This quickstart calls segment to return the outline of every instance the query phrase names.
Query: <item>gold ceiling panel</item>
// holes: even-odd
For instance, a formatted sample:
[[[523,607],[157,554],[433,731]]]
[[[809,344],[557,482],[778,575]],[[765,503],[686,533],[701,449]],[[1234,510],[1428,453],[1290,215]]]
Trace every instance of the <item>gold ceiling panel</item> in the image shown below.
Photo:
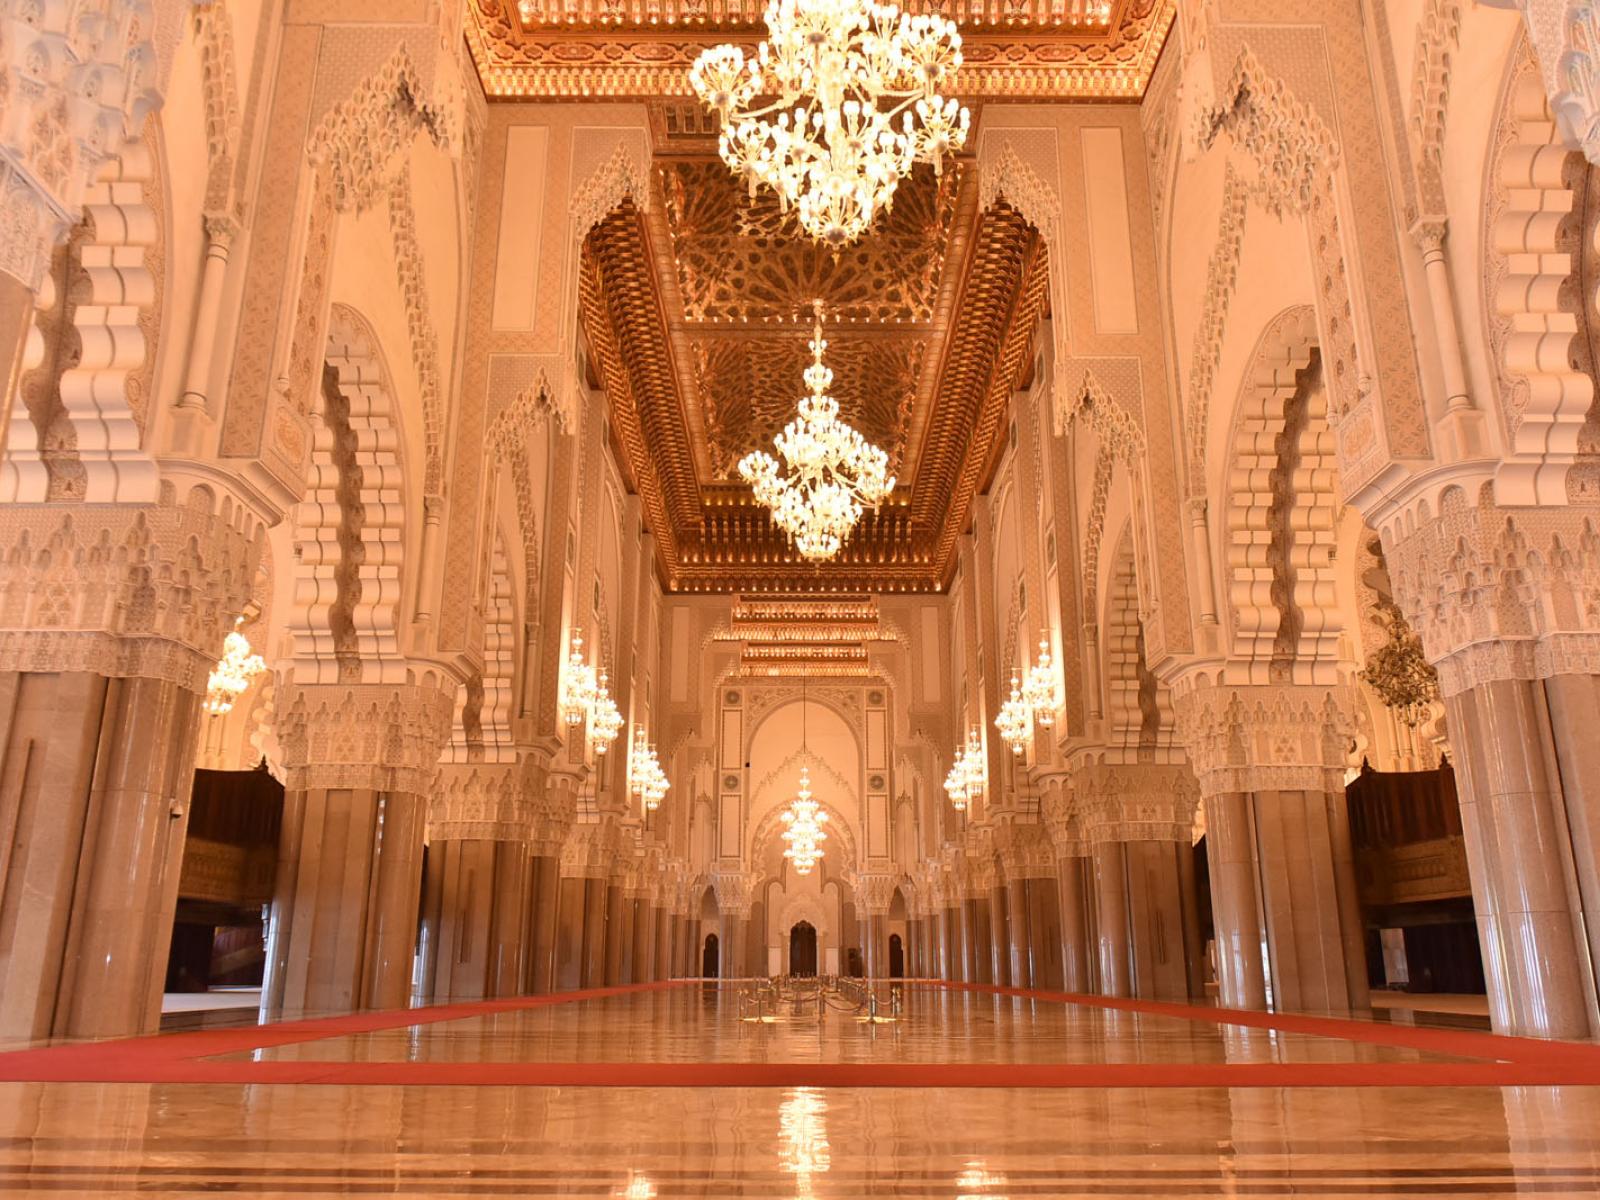
[[[830,358],[844,415],[897,458],[903,483],[880,511],[867,513],[836,557],[822,564],[802,561],[745,485],[726,478],[737,457],[769,441],[791,414],[802,385],[806,330],[792,322],[685,322],[671,224],[659,206],[647,217],[627,202],[597,227],[585,244],[581,299],[587,342],[605,391],[630,484],[638,490],[658,548],[664,584],[672,591],[833,594],[942,591],[953,569],[956,539],[995,460],[1009,396],[1026,378],[1032,334],[1045,305],[1043,246],[1035,230],[1004,202],[979,214],[970,172],[949,215],[931,227],[943,235],[943,247],[901,265],[907,272],[939,272],[936,295],[928,281],[900,285],[894,304],[916,296],[914,311],[931,319],[892,323],[861,321],[830,331]],[[754,254],[789,255],[792,245],[782,238]],[[725,206],[725,238],[746,226]]]
[[[689,95],[687,69],[704,46],[730,41],[753,46],[761,37],[764,0],[468,0],[465,34],[487,94],[492,98],[597,98],[658,99]],[[1173,23],[1175,0],[912,0],[904,6],[913,12],[935,10],[955,19],[962,32],[965,64],[956,79],[957,93],[967,100],[1137,99],[1142,95]]]
[[[774,438],[794,416],[798,401],[806,394],[801,375],[810,362],[809,334],[784,332],[763,336],[700,336],[693,338],[694,370],[703,412],[711,467],[717,480],[734,480],[738,460],[754,448],[770,451]],[[846,329],[828,331],[828,362],[836,374],[832,393],[841,405],[841,416],[889,455],[891,473],[900,473],[927,344],[919,338],[859,336]]]
[[[797,322],[809,330],[813,298],[827,299],[829,323],[907,324],[933,320],[950,232],[967,166],[959,161],[937,177],[931,167],[920,166],[897,188],[892,207],[863,239],[834,255],[803,234],[793,213],[783,213],[772,190],[764,187],[751,199],[744,184],[717,158],[664,161],[660,171],[663,205],[672,242],[684,320],[691,323]]]

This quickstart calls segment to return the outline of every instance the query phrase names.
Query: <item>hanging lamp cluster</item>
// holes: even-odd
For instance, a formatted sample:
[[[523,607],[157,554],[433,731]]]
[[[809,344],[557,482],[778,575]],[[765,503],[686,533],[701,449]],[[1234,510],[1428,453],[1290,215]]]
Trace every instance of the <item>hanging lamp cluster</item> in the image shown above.
[[[726,165],[745,179],[753,199],[759,184],[773,188],[784,211],[793,208],[805,233],[835,250],[857,240],[892,202],[897,186],[919,160],[939,171],[945,158],[966,144],[972,114],[956,100],[938,95],[962,64],[961,38],[954,21],[932,13],[909,15],[893,5],[860,0],[771,0],[763,14],[768,33],[750,60],[739,46],[724,44],[704,50],[688,73],[695,95],[721,118],[719,153]]]
[[[1060,701],[1059,673],[1050,653],[1048,639],[1040,639],[1038,660],[1020,676],[1013,671],[1009,696],[996,717],[995,724],[1002,738],[1014,755],[1022,756],[1031,740],[1034,724],[1047,730],[1053,726]]]
[[[671,785],[660,765],[655,749],[647,741],[645,731],[641,726],[635,726],[633,745],[630,754],[629,769],[630,791],[642,804],[646,811],[655,811],[660,805]]]
[[[974,726],[969,730],[965,746],[959,745],[955,749],[952,767],[946,778],[944,785],[953,807],[959,812],[965,812],[969,803],[979,798],[987,784],[987,766],[981,745],[978,728]]]
[[[559,701],[565,723],[571,728],[586,727],[586,736],[596,755],[604,755],[619,734],[624,721],[609,692],[607,672],[602,668],[598,670],[585,660],[582,650],[583,641],[579,632],[573,631],[568,659],[563,674]]]
[[[268,669],[265,660],[253,652],[249,639],[238,629],[245,619],[241,616],[225,638],[223,655],[209,674],[204,706],[208,715],[219,716],[228,713],[242,694],[246,691],[255,677]]]
[[[828,837],[823,828],[829,818],[810,792],[808,768],[802,767],[796,798],[781,816],[786,827],[781,835],[786,845],[782,856],[792,863],[798,875],[808,875],[823,856],[822,843]]]
[[[810,348],[814,359],[804,374],[809,393],[798,402],[798,414],[774,440],[784,466],[762,451],[752,451],[737,465],[741,477],[752,486],[757,501],[770,509],[774,521],[806,560],[819,561],[834,557],[867,508],[877,509],[893,490],[896,480],[888,472],[888,453],[868,442],[855,428],[839,420],[839,404],[829,393],[834,373],[823,363],[827,344],[823,332],[821,300],[814,302],[815,322]]]

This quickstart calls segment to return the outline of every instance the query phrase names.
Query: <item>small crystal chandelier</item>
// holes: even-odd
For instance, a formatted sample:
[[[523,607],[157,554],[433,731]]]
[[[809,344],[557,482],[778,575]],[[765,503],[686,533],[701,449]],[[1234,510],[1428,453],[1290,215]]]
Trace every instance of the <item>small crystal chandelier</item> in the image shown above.
[[[1012,753],[1020,757],[1024,752],[1031,737],[1034,715],[1032,708],[1024,698],[1020,679],[1017,673],[1013,672],[1009,697],[1002,706],[995,720],[995,724],[1003,741],[1010,747]]]
[[[808,875],[824,854],[820,844],[828,837],[821,827],[828,821],[827,815],[813,798],[810,790],[808,769],[803,766],[796,798],[782,816],[785,827],[782,837],[786,844],[783,857],[792,862],[798,875]]]
[[[1022,698],[1031,709],[1034,718],[1042,729],[1052,728],[1060,704],[1059,673],[1051,657],[1048,638],[1041,638],[1037,662],[1025,672],[1022,690]]]
[[[630,753],[629,771],[631,792],[642,804],[646,811],[656,811],[670,788],[670,784],[660,765],[655,750],[647,741],[644,729],[640,726],[635,726],[633,747]]]
[[[575,727],[584,724],[589,718],[597,693],[598,682],[595,670],[584,659],[582,652],[583,640],[576,629],[572,635],[570,652],[563,677],[559,703],[567,726]]]
[[[598,673],[595,692],[589,715],[589,737],[597,755],[605,755],[619,733],[624,722],[622,716],[609,692],[607,672],[602,668]]]
[[[252,680],[267,669],[266,660],[253,652],[249,640],[239,629],[243,621],[243,616],[236,619],[235,627],[225,638],[223,654],[209,675],[204,707],[210,715],[219,716],[230,712],[236,701],[248,688]]]
[[[760,450],[749,453],[737,465],[741,477],[752,486],[756,499],[771,510],[773,518],[805,559],[818,562],[835,556],[867,507],[876,510],[892,491],[896,480],[888,474],[888,455],[838,418],[838,403],[828,392],[834,376],[822,359],[828,343],[823,337],[821,300],[815,302],[815,324],[810,346],[814,359],[803,375],[810,393],[799,401],[798,414],[774,441],[790,473],[781,476],[778,462]]]
[[[944,785],[957,812],[964,812],[970,803],[979,798],[987,784],[987,768],[976,727],[969,731],[965,746],[956,746],[953,764]]]
[[[919,160],[941,169],[944,157],[965,145],[971,113],[954,99],[937,94],[962,65],[961,38],[953,21],[934,14],[908,15],[895,6],[863,0],[770,0],[763,15],[769,34],[748,62],[741,48],[726,44],[704,50],[690,70],[689,81],[698,98],[721,117],[719,152],[725,163],[747,181],[752,199],[759,183],[773,187],[785,212],[794,205],[803,230],[835,250],[856,240],[869,228],[878,211],[890,208],[897,185]]]

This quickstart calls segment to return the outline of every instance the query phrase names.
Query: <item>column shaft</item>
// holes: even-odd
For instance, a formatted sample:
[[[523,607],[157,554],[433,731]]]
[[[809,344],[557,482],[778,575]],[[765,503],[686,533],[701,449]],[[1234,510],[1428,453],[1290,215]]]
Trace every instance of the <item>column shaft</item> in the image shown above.
[[[1031,986],[1040,990],[1059,991],[1063,988],[1062,953],[1062,934],[1057,882],[1052,878],[1032,878],[1025,882],[1028,906],[1029,947],[1032,964]]]
[[[1058,892],[1061,921],[1062,985],[1066,991],[1078,994],[1091,994],[1094,989],[1089,913],[1086,897],[1092,871],[1088,870],[1086,857],[1067,856],[1058,859]]]
[[[1035,986],[1026,882],[1020,878],[1010,880],[1006,886],[1009,980],[1012,986],[1026,989]]]
[[[1132,995],[1132,952],[1128,908],[1126,863],[1121,842],[1095,843],[1091,858],[1093,869],[1097,912],[1096,937],[1100,995],[1125,999]]]

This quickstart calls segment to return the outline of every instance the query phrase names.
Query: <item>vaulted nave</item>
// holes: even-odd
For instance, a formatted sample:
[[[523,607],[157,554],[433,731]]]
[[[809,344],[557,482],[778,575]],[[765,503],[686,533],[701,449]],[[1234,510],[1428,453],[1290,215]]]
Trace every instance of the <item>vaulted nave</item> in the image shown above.
[[[1593,1196],[1600,1191],[1600,749],[1600,451],[1600,9],[1575,0],[753,0],[0,0],[0,1194],[475,1197]]]

